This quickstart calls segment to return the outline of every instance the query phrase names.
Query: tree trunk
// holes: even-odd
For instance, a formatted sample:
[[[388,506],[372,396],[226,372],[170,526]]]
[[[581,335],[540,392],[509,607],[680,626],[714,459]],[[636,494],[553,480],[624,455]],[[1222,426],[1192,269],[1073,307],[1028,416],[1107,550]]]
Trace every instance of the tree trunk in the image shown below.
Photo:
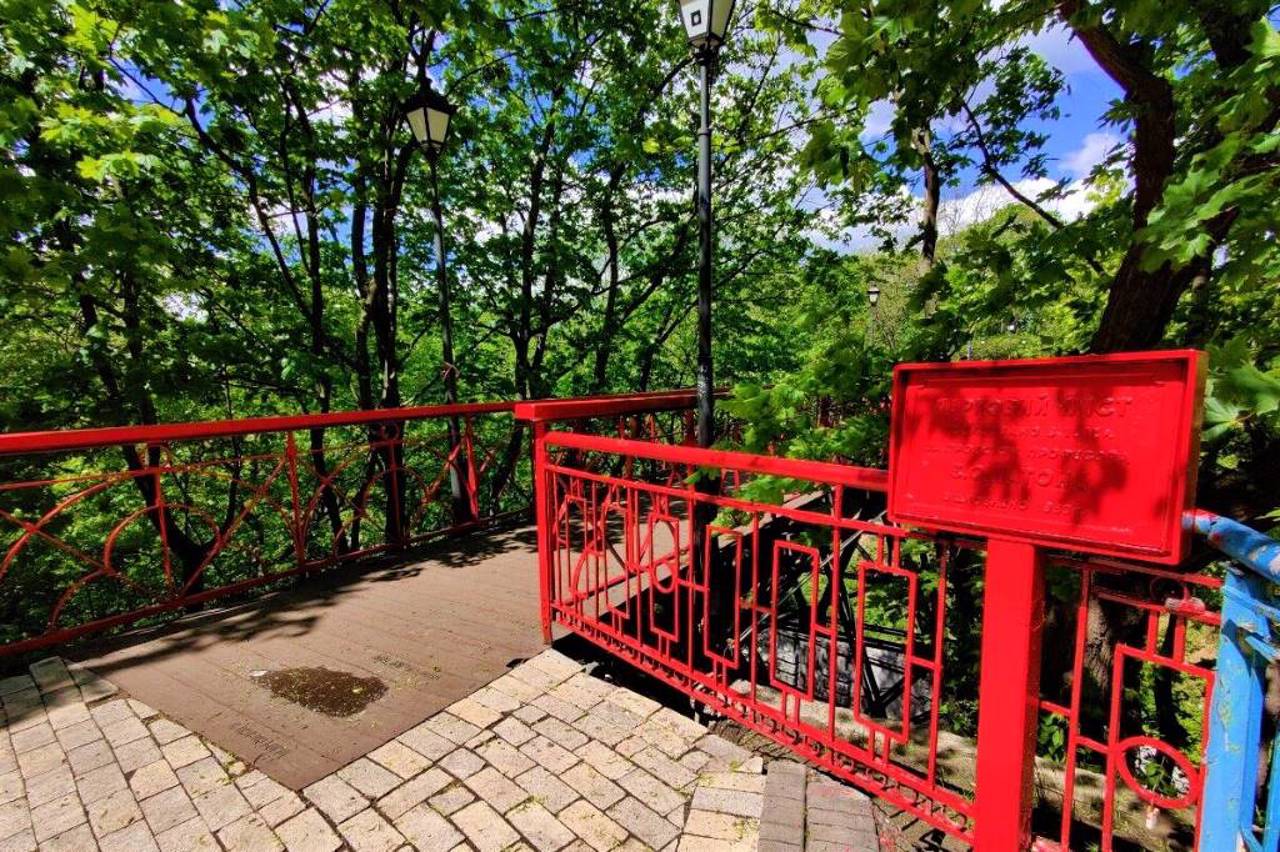
[[[620,287],[620,248],[616,231],[615,210],[613,204],[614,196],[622,174],[622,167],[615,165],[600,211],[607,252],[606,262],[609,280],[605,304],[595,356],[595,361],[590,391],[594,394],[602,393],[607,387],[607,371],[616,331],[616,313]]]
[[[150,474],[131,477],[148,510],[146,516],[158,533],[163,535],[169,549],[179,560],[182,571],[176,579],[179,590],[192,584],[187,593],[197,593],[204,588],[203,574],[195,574],[209,553],[209,544],[197,542],[189,536],[168,507],[160,511],[160,489],[158,477]],[[128,388],[122,387],[111,361],[96,347],[90,347],[92,363],[105,392],[105,397],[117,423],[122,425],[133,419],[127,412],[126,403],[130,396],[136,401],[145,397],[147,404],[139,409],[139,421],[145,425],[156,424],[156,416],[144,387]],[[128,469],[134,473],[160,464],[160,447],[148,447],[145,461],[135,445],[122,445],[121,451]],[[81,293],[79,301],[85,333],[101,322],[97,304],[91,296]],[[136,322],[136,300],[133,306],[133,322]]]
[[[437,169],[437,154],[432,152],[428,154],[431,186],[431,206],[434,228],[434,246],[436,258],[437,290],[443,365],[443,382],[445,403],[452,406],[458,402],[457,371],[454,357],[450,291],[446,266],[446,254],[444,244],[444,224],[439,192]],[[450,415],[448,422],[449,477],[453,520],[455,524],[468,522],[475,519],[468,493],[470,472],[468,459],[463,445],[459,417]]]
[[[938,168],[932,154],[930,133],[928,129],[917,132],[917,146],[921,154],[923,163],[924,193],[921,227],[921,257],[923,270],[928,271],[934,267],[938,234],[938,213],[940,201],[941,182]]]

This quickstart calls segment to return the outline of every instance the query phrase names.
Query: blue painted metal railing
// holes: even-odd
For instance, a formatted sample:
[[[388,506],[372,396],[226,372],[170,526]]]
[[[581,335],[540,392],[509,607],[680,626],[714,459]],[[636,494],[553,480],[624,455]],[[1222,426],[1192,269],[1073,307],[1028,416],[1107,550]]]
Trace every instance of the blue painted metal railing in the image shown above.
[[[1280,846],[1280,731],[1273,736],[1265,812],[1257,818],[1258,772],[1263,753],[1262,734],[1267,667],[1280,658],[1280,649],[1272,629],[1280,624],[1280,613],[1272,587],[1280,582],[1280,543],[1242,524],[1200,509],[1187,515],[1185,524],[1240,564],[1229,569],[1223,589],[1222,628],[1211,712],[1206,760],[1200,852],[1278,852]]]

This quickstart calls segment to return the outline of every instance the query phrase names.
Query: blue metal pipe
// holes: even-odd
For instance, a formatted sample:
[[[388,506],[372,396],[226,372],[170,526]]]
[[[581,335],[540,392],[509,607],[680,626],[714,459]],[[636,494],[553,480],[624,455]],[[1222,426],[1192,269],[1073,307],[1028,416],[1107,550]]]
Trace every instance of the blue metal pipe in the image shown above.
[[[1280,583],[1280,542],[1234,520],[1201,509],[1197,509],[1184,514],[1184,527],[1204,536],[1215,548],[1232,557],[1262,577],[1272,582]]]
[[[1269,583],[1280,583],[1280,543],[1238,522],[1203,510],[1195,510],[1184,515],[1184,527],[1204,536],[1212,545],[1250,570],[1228,569],[1223,590],[1222,624],[1205,759],[1199,852],[1236,852],[1241,848],[1255,852],[1276,852],[1280,846],[1280,760],[1273,756],[1269,793],[1259,841],[1255,827],[1256,785],[1266,684],[1265,667],[1278,656],[1271,627],[1280,613],[1273,604]]]

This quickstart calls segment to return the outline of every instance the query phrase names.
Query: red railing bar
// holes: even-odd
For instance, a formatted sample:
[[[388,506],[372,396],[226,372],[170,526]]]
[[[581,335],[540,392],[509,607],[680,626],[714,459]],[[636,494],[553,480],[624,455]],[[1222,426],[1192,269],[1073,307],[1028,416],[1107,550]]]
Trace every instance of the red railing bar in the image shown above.
[[[730,469],[806,480],[821,483],[882,492],[888,490],[888,472],[879,469],[798,459],[759,455],[743,452],[654,443],[579,433],[549,432],[544,440],[547,444],[566,448],[609,453],[691,466]]]
[[[517,419],[534,422],[539,422],[615,416],[634,413],[678,410],[691,407],[696,400],[696,392],[691,389],[560,399],[537,400],[517,403],[514,410]],[[716,395],[722,397],[728,395],[728,389],[719,389]]]
[[[681,500],[689,499],[708,503],[720,508],[733,509],[818,525],[826,525],[845,531],[903,538],[926,538],[927,536],[909,530],[855,518],[835,518],[829,513],[790,508],[785,505],[750,501],[725,495],[700,495],[687,488],[625,479],[556,464],[549,463],[544,466],[546,471],[606,485],[612,485]],[[562,521],[566,513],[562,510],[555,520]]]
[[[274,416],[229,420],[126,426],[0,434],[0,455],[7,455],[93,448],[131,444],[157,443],[320,428],[513,411],[515,405],[512,401],[378,409],[306,415]]]
[[[544,414],[551,411],[551,419],[573,419],[649,411],[676,410],[694,404],[693,390],[680,390],[577,398],[570,400],[498,401],[390,408],[303,415],[273,416],[227,420],[26,432],[0,434],[0,456],[96,448],[132,444],[159,443],[365,424],[521,411],[531,412],[524,419],[548,419]]]

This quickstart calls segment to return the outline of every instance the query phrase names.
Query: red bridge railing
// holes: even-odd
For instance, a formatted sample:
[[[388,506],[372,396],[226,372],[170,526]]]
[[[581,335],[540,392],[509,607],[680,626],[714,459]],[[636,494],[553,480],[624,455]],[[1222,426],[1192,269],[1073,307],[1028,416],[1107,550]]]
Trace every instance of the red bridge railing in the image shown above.
[[[995,850],[978,839],[977,824],[1018,817],[1015,790],[989,779],[1016,778],[1027,761],[1035,762],[1035,829],[1041,849],[1193,848],[1199,823],[1205,734],[1190,717],[1204,718],[1212,688],[1218,579],[1107,559],[1049,559],[1044,567],[1050,600],[1039,666],[1019,682],[1002,651],[1027,640],[1015,633],[1018,616],[1034,617],[1035,602],[1001,599],[986,570],[987,542],[905,530],[882,519],[887,475],[877,470],[554,430],[555,407],[517,411],[534,422],[544,624],[561,625],[685,693],[715,712],[746,725],[957,840]],[[978,705],[1035,706],[1040,724],[1033,741],[1022,743],[998,729],[977,728]]]
[[[532,502],[527,430],[512,417],[513,401],[236,420],[9,434],[0,434],[0,655],[19,653],[64,642],[94,631],[166,615],[302,574],[474,528],[527,512]],[[683,440],[685,410],[693,403],[691,391],[628,395],[611,418],[609,428],[655,440]],[[621,398],[601,397],[575,401],[584,417]]]

